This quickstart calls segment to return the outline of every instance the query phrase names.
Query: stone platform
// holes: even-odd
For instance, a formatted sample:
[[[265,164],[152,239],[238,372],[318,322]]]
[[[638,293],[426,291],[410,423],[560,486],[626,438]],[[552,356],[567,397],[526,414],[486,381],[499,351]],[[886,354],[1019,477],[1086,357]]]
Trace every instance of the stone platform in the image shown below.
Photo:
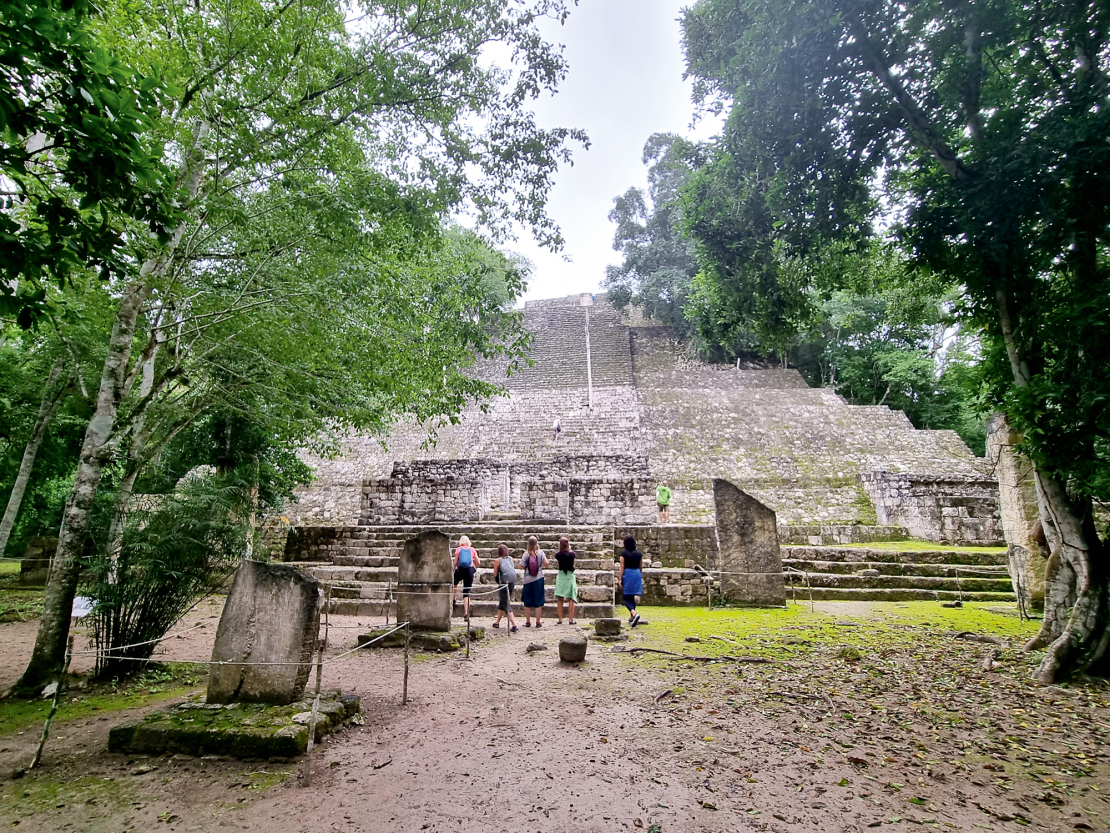
[[[196,700],[189,700],[115,727],[109,732],[109,752],[131,754],[179,753],[195,756],[224,754],[242,758],[289,758],[305,753],[309,735],[309,723],[314,697],[308,697],[292,704],[277,706],[252,703],[210,704]],[[343,695],[338,691],[322,692],[316,723],[316,742],[360,717],[360,698],[355,695]]]

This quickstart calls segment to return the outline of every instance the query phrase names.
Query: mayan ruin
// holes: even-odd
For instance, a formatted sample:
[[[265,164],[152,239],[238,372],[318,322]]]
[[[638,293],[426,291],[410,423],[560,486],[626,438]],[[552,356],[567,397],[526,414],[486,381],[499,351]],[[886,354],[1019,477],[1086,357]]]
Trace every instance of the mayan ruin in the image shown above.
[[[533,528],[549,530],[548,550],[565,533],[588,548],[579,572],[584,616],[612,615],[612,555],[625,534],[633,534],[653,552],[653,566],[645,575],[645,604],[707,604],[715,584],[704,581],[707,571],[717,571],[712,479],[725,478],[776,511],[788,583],[808,581],[815,598],[874,600],[937,599],[1011,600],[1015,597],[1003,556],[910,551],[846,549],[838,545],[914,540],[989,547],[1002,541],[997,483],[985,459],[975,457],[953,431],[916,431],[904,414],[882,406],[851,406],[832,391],[810,388],[795,369],[710,365],[690,358],[686,346],[665,326],[629,326],[602,296],[583,295],[526,304],[525,324],[533,336],[530,367],[507,379],[508,395],[464,412],[459,424],[439,429],[434,447],[421,447],[427,429],[400,425],[384,448],[377,438],[350,438],[338,459],[309,458],[319,476],[285,511],[290,520],[284,558],[335,584],[335,610],[353,613],[376,609],[396,578],[397,551],[404,539],[425,527],[472,536],[480,552],[527,536]],[[656,524],[656,483],[669,482],[674,494],[670,524]],[[481,371],[498,380],[505,369],[489,365]],[[493,602],[475,604],[475,614],[492,612]],[[558,417],[563,431],[554,437],[552,423]]]
[[[1110,831],[1110,0],[296,0],[0,0],[0,829],[26,833],[766,833]]]

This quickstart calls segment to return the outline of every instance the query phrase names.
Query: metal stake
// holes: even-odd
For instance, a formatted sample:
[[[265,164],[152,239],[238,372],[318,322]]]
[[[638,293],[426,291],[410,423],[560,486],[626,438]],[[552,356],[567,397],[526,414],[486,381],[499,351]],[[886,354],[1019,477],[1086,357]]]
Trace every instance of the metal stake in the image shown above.
[[[411,627],[408,623],[405,624],[404,657],[403,692],[402,705],[407,704],[408,690],[410,641]]]

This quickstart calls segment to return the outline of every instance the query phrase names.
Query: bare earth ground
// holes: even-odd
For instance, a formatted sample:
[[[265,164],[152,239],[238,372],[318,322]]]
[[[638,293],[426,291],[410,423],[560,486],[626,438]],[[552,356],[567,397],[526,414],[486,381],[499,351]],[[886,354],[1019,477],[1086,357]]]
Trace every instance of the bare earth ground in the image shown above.
[[[459,655],[423,656],[411,666],[409,705],[400,707],[402,661],[400,651],[364,652],[325,665],[324,685],[361,694],[365,720],[316,748],[311,785],[299,785],[300,764],[176,757],[132,758],[106,753],[107,730],[137,709],[66,719],[65,709],[81,699],[80,688],[71,691],[53,728],[42,767],[15,781],[11,773],[31,760],[41,723],[16,732],[4,728],[5,703],[0,701],[0,825],[21,831],[223,830],[304,831],[640,831],[855,831],[923,826],[963,829],[1107,830],[1110,819],[1110,690],[1099,680],[1041,690],[1026,683],[1030,661],[1014,650],[1036,626],[973,606],[954,611],[923,603],[904,605],[829,604],[792,606],[786,611],[643,609],[650,624],[633,632],[622,653],[592,641],[588,661],[575,668],[558,662],[557,639],[573,629],[548,617],[542,630],[490,630],[469,661]],[[177,660],[208,658],[222,599],[197,609],[182,627],[206,626],[168,641],[162,657]],[[0,624],[0,690],[14,683],[29,657],[36,623]],[[328,657],[347,651],[370,620],[333,616]],[[692,655],[770,658],[772,663],[680,661],[664,655],[628,653],[639,646]],[[998,646],[952,638],[964,630],[1009,639],[989,672],[983,662]],[[545,643],[550,650],[528,653],[529,642]],[[87,672],[89,660],[79,657],[74,669]]]

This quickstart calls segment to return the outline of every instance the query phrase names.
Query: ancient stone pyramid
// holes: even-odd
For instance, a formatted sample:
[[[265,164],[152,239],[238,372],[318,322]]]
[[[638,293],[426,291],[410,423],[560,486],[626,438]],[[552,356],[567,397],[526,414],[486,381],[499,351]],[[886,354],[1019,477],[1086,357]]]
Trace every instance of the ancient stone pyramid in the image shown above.
[[[1001,537],[994,528],[995,499],[989,468],[952,431],[916,431],[903,413],[881,406],[851,406],[831,390],[810,388],[795,370],[710,365],[694,360],[669,328],[628,326],[604,298],[587,295],[527,303],[524,321],[533,334],[532,366],[507,379],[503,368],[489,363],[477,370],[486,378],[503,382],[509,394],[490,403],[485,413],[477,405],[467,409],[459,425],[441,429],[435,447],[421,448],[427,429],[413,425],[399,427],[383,449],[379,437],[349,437],[338,460],[305,457],[317,470],[318,480],[300,493],[300,504],[288,508],[294,525],[337,525],[390,522],[376,497],[389,491],[408,507],[425,481],[440,484],[439,501],[467,500],[466,483],[492,478],[469,519],[476,520],[492,511],[513,512],[548,471],[553,480],[579,475],[631,481],[638,512],[654,510],[654,484],[665,478],[675,494],[671,522],[704,523],[712,521],[712,478],[727,478],[777,511],[780,525],[874,524],[931,525],[942,532],[933,539],[986,541]],[[642,522],[614,511],[613,522]],[[555,417],[561,421],[562,435],[553,435]],[[466,521],[465,508],[450,519]]]

